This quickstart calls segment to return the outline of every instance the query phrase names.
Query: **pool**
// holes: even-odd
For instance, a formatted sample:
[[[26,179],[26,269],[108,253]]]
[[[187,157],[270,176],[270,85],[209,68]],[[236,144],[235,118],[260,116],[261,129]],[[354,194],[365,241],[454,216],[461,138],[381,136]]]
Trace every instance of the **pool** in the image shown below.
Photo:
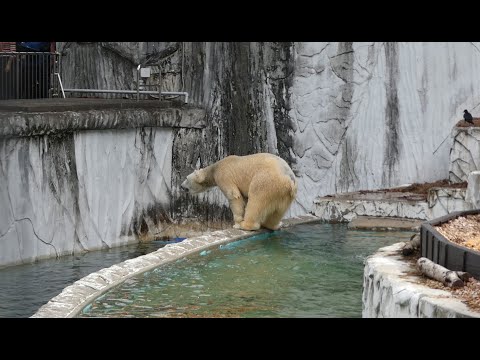
[[[34,314],[37,309],[59,293],[67,286],[91,273],[120,262],[152,252],[166,245],[169,241],[153,241],[146,243],[141,243],[117,247],[109,249],[88,252],[83,254],[71,256],[64,256],[57,258],[41,260],[34,263],[7,267],[0,269],[0,318],[17,318],[28,317]]]
[[[369,231],[349,230],[345,224],[308,223],[269,233],[265,233],[223,245],[216,249],[202,252],[197,255],[184,258],[131,278],[107,292],[83,309],[78,317],[361,317],[364,259],[379,248],[401,241],[408,241],[413,232],[404,231]]]

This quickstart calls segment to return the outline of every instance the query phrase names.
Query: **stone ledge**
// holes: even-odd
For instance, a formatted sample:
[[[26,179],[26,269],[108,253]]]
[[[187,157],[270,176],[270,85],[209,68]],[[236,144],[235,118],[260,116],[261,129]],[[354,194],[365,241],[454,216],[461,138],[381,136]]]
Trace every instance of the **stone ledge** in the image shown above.
[[[412,231],[419,231],[421,225],[424,220],[416,220],[394,217],[383,217],[361,216],[357,216],[348,223],[348,229],[374,230],[381,231],[389,230]]]
[[[404,243],[397,243],[380,249],[376,253],[368,257],[365,262],[362,302],[362,318],[457,318],[461,317],[474,318],[480,318],[480,312],[472,311],[463,303],[446,290],[433,289],[421,284],[419,276],[412,273],[415,269],[413,264],[403,258],[399,253]]]
[[[40,308],[31,318],[56,317],[75,317],[86,306],[104,293],[128,279],[157,267],[174,261],[186,256],[195,254],[207,249],[217,247],[223,244],[269,232],[269,230],[247,231],[230,228],[230,229],[217,231],[196,237],[186,239],[179,243],[172,243],[151,253],[119,263],[90,274],[68,286],[58,295],[53,298]],[[321,220],[312,214],[283,220],[285,228],[304,223],[317,222]]]
[[[97,110],[108,109],[133,109],[138,108],[142,109],[151,108],[161,109],[168,108],[181,108],[185,107],[184,103],[176,101],[140,100],[132,99],[110,99],[88,98],[53,98],[51,99],[26,99],[6,100],[0,102],[0,112],[52,112],[75,111]]]
[[[463,189],[444,187],[435,187],[430,189],[427,196],[412,193],[390,192],[379,190],[375,192],[362,192],[342,193],[331,196],[320,197],[314,200],[314,214],[325,221],[332,222],[349,222],[359,216],[403,218],[411,220],[420,220],[427,221],[447,214],[454,211],[463,211],[472,209],[472,204],[465,200],[467,190]]]
[[[121,102],[114,103],[106,101],[92,103],[91,101],[73,104],[51,104],[45,103],[40,106],[13,106],[9,110],[5,104],[0,104],[0,138],[46,135],[84,130],[123,129],[145,127],[173,127],[196,128],[200,129],[205,127],[205,110],[189,105],[179,105],[172,102],[145,101],[137,103],[131,100],[127,103]]]

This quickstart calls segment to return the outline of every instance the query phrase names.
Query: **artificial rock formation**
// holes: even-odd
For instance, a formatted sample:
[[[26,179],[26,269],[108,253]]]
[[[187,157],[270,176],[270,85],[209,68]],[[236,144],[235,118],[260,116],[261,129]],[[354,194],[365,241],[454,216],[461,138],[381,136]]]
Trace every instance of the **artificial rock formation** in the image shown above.
[[[471,203],[473,207],[473,209],[477,209],[480,208],[480,171],[473,171],[469,174],[468,179],[468,185],[465,200]]]
[[[480,128],[476,127],[455,127],[452,131],[453,143],[450,154],[449,180],[454,183],[467,181],[471,172],[480,170]]]
[[[160,185],[149,184],[155,191],[146,190],[141,172],[153,166],[149,181],[163,183],[162,194],[167,194],[170,218],[173,222],[190,221],[209,224],[229,222],[233,217],[221,192],[214,191],[198,196],[190,196],[180,191],[180,184],[193,169],[206,166],[230,154],[243,155],[258,152],[271,152],[288,161],[298,179],[298,196],[285,217],[314,212],[314,199],[330,194],[392,187],[408,183],[445,179],[449,176],[451,139],[445,140],[465,109],[475,109],[480,92],[475,80],[480,72],[480,52],[478,43],[329,43],[161,42],[140,43],[73,42],[56,44],[62,55],[61,77],[65,88],[134,90],[139,86],[157,84],[164,91],[188,91],[190,105],[204,109],[203,126],[144,129],[139,124],[130,131],[118,130],[119,146],[115,148],[117,131],[106,134],[66,132],[65,139],[42,137],[3,142],[1,148],[2,185],[0,194],[7,216],[1,220],[0,240],[18,243],[16,253],[35,247],[47,248],[60,214],[71,235],[79,239],[76,246],[94,241],[99,245],[109,231],[115,237],[135,223],[148,224],[150,220],[143,215],[164,207],[167,195],[153,195]],[[122,176],[119,169],[124,158],[132,160],[122,173],[135,175],[135,181],[128,175],[123,179],[114,178],[114,183],[131,182],[140,184],[134,195],[118,194],[120,190],[109,182],[89,179],[100,164],[111,167],[111,175]],[[48,143],[57,144],[59,155],[36,164],[34,157],[42,157]],[[82,231],[88,211],[99,231],[96,240],[92,240],[94,230]],[[137,83],[137,66],[151,67],[151,76]],[[81,196],[87,196],[89,207],[93,199],[103,204],[96,210],[80,206]],[[131,214],[128,209],[133,197],[141,196],[144,202]],[[73,170],[87,172],[84,185]],[[46,202],[44,215],[32,199]],[[62,165],[67,169],[60,179],[54,170]],[[147,165],[141,159],[146,154],[152,154],[152,163]],[[104,162],[111,154],[118,163],[113,166]],[[77,196],[87,189],[103,194]],[[154,150],[143,150],[152,140],[155,144]],[[127,213],[110,210],[119,204]],[[155,162],[171,153],[161,165]],[[99,187],[87,187],[94,180]],[[38,244],[25,244],[39,238]]]
[[[299,194],[288,216],[312,212],[314,198],[335,193],[391,187],[407,183],[432,181],[447,178],[449,173],[451,140],[444,141],[466,108],[473,109],[480,94],[474,80],[480,69],[480,46],[475,43],[240,43],[186,43],[140,43],[128,46],[117,43],[69,44],[68,64],[78,66],[87,62],[98,63],[102,57],[108,59],[97,72],[83,73],[84,81],[66,74],[68,67],[63,66],[66,87],[80,86],[87,82],[105,87],[132,86],[132,49],[137,49],[138,60],[159,65],[164,76],[164,90],[189,92],[191,102],[206,109],[206,128],[201,130],[181,129],[175,134],[172,176],[174,196],[180,196],[181,204],[177,210],[184,216],[194,200],[177,194],[179,181],[195,167],[208,165],[228,154],[242,155],[262,151],[278,154],[290,164],[299,179]],[[122,66],[130,66],[129,71],[112,72],[113,62],[122,60]],[[208,208],[217,197],[204,197],[199,201]],[[196,216],[206,213],[203,208]]]

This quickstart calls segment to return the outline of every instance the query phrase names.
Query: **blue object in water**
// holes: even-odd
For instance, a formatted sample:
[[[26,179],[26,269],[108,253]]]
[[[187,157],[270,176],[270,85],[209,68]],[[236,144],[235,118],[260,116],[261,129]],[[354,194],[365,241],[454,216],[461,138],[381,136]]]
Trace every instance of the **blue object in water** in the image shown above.
[[[179,237],[174,237],[176,238],[165,240],[155,240],[155,243],[160,244],[166,244],[177,243],[182,241],[186,239],[187,238]]]

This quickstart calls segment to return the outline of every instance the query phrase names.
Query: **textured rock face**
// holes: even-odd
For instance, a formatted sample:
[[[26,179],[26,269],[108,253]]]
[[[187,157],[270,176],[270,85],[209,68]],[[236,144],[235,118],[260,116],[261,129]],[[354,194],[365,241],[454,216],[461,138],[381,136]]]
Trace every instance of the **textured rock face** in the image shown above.
[[[478,128],[469,127],[465,128],[455,127],[452,131],[453,143],[450,154],[449,180],[455,183],[467,181],[468,177],[471,172],[480,170],[480,129]]]
[[[0,266],[40,258],[119,245],[136,240],[154,231],[159,232],[170,222],[169,212],[171,199],[171,156],[173,137],[172,129],[146,128],[138,129],[93,131],[45,136],[0,139],[0,204]]]
[[[57,47],[63,54],[61,74],[64,88],[135,89],[138,63],[151,67],[152,75],[144,84],[160,82],[162,91],[188,91],[191,104],[204,108],[203,127],[175,127],[170,130],[162,129],[119,131],[120,145],[115,142],[111,132],[94,134],[91,138],[80,131],[68,133],[61,139],[41,136],[28,139],[2,141],[2,180],[0,194],[5,214],[0,223],[0,242],[11,241],[19,244],[0,256],[15,259],[33,254],[63,252],[47,244],[62,232],[74,238],[79,249],[87,231],[99,245],[114,237],[149,225],[150,220],[140,221],[145,214],[161,214],[168,199],[173,220],[192,220],[209,224],[233,220],[223,194],[216,190],[197,196],[181,193],[179,185],[193,169],[206,166],[230,154],[242,155],[264,151],[279,155],[289,163],[298,178],[298,197],[285,217],[314,212],[314,199],[333,193],[391,187],[407,183],[439,180],[449,176],[451,139],[445,140],[465,109],[475,109],[480,92],[476,82],[480,75],[480,45],[475,43],[193,43],[59,43]],[[155,168],[167,188],[168,198],[153,184],[145,182],[144,169]],[[107,176],[120,176],[119,166],[125,166],[125,178],[100,181],[100,165],[111,167]],[[57,148],[55,158],[45,159],[45,148],[51,141]],[[75,181],[74,168],[92,176]],[[38,244],[26,246],[27,236],[43,239]],[[87,219],[87,206],[97,202],[98,210],[88,209],[94,220]],[[133,217],[129,220],[114,208],[118,205]],[[117,212],[114,220],[105,215],[107,208]],[[86,191],[94,188],[100,193],[96,195],[81,195]],[[155,146],[144,148],[143,141],[155,141]],[[98,145],[102,155],[88,151]],[[156,163],[166,154],[172,155],[161,164]],[[107,156],[113,156],[115,164],[106,163]],[[129,187],[118,191],[112,184]],[[128,205],[138,200],[135,211]],[[100,140],[102,136],[112,136],[108,141]],[[167,137],[158,143],[158,135]],[[84,230],[88,222],[93,229]],[[74,249],[69,243],[64,249]]]
[[[355,193],[341,194],[335,197],[330,196],[319,198],[314,201],[314,214],[323,220],[337,222],[348,222],[359,216],[392,217],[398,217],[411,219],[430,220],[446,215],[454,211],[459,211],[472,210],[474,207],[471,200],[476,196],[471,194],[469,199],[465,193],[475,194],[475,183],[473,179],[471,184],[467,189],[445,188],[431,188],[428,193],[426,201],[419,196],[414,200],[405,200],[405,194],[390,197],[385,193],[366,197],[359,193]]]
[[[432,181],[447,178],[450,164],[449,153],[451,141],[444,141],[457,121],[462,117],[463,109],[474,109],[480,92],[475,80],[480,71],[480,44],[474,43],[236,43],[132,43],[70,44],[67,64],[81,66],[81,61],[97,63],[102,55],[108,59],[102,62],[105,70],[83,74],[90,83],[108,88],[119,86],[132,87],[132,53],[138,54],[137,60],[160,64],[164,80],[163,90],[189,92],[191,101],[206,109],[206,129],[183,129],[176,131],[174,137],[172,187],[178,214],[228,219],[230,215],[219,197],[213,194],[194,199],[177,195],[178,184],[193,168],[208,165],[229,154],[241,155],[262,151],[278,154],[290,164],[299,179],[298,197],[286,217],[312,212],[314,198],[333,193],[391,187],[407,183]],[[71,75],[65,75],[65,87],[86,84]],[[112,64],[122,59],[122,65],[116,65],[116,70],[126,66],[129,70],[112,72]]]
[[[296,125],[294,135],[295,168],[299,176],[299,200],[294,212],[311,209],[312,197],[342,192],[392,187],[407,183],[424,182],[447,178],[450,164],[449,154],[451,139],[442,143],[458,120],[462,118],[463,109],[476,107],[479,91],[472,81],[471,74],[478,74],[480,67],[475,63],[479,58],[478,44],[464,43],[355,43],[351,44],[333,43],[295,44],[295,73],[291,90],[292,108],[290,115]],[[339,68],[345,73],[340,75]]]
[[[480,171],[474,171],[469,174],[468,179],[468,185],[466,195],[466,201],[470,202],[472,205],[474,210],[480,208]]]

